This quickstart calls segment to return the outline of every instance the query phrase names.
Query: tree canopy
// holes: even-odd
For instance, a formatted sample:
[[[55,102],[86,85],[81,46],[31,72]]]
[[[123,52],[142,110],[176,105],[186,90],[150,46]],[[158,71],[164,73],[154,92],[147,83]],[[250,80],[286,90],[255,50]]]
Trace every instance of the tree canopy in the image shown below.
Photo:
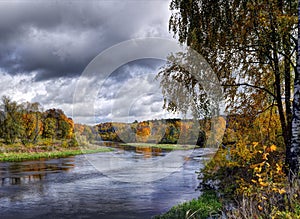
[[[281,123],[281,133],[286,151],[286,163],[292,166],[292,156],[299,156],[299,153],[291,153],[292,120],[293,116],[292,99],[293,83],[299,74],[296,60],[298,35],[297,17],[297,1],[277,0],[266,1],[262,0],[239,0],[221,1],[199,0],[171,0],[170,7],[172,13],[169,23],[169,29],[182,44],[186,44],[199,53],[207,60],[222,85],[228,112],[232,115],[238,114],[247,119],[250,124],[260,114],[268,110],[275,109]],[[176,81],[180,84],[190,84],[191,73],[177,65],[173,58],[168,61],[165,67],[159,74],[162,80],[161,85],[166,98],[172,95],[166,81]],[[295,172],[299,171],[299,163],[291,169]],[[168,102],[167,107],[173,107],[172,102]],[[261,141],[266,142],[266,138],[262,137]],[[201,84],[201,80],[192,83]],[[193,104],[193,101],[186,104]]]
[[[6,144],[11,144],[15,143],[19,141],[24,145],[31,143],[36,143],[38,138],[61,139],[69,139],[73,138],[74,130],[74,124],[72,119],[67,117],[62,110],[58,109],[50,109],[43,112],[42,108],[39,103],[32,103],[26,102],[20,104],[12,100],[7,96],[2,97],[2,101],[0,113],[0,138],[2,138]]]

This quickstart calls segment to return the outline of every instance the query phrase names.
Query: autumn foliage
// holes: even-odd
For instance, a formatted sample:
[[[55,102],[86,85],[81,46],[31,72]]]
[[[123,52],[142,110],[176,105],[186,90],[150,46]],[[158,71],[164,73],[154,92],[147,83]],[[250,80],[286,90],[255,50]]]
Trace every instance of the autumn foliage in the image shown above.
[[[7,97],[3,97],[1,106],[0,115],[0,139],[6,144],[22,143],[25,146],[37,143],[39,139],[46,139],[50,141],[49,143],[53,142],[55,139],[60,140],[68,140],[74,139],[74,123],[72,119],[67,117],[63,111],[59,109],[48,109],[44,113],[39,103],[30,103],[28,102],[20,104],[14,101]]]
[[[295,180],[292,186],[285,173],[286,167],[284,163],[285,148],[281,131],[279,117],[274,110],[270,109],[260,114],[253,118],[238,116],[229,116],[226,131],[223,140],[223,145],[218,151],[214,158],[209,162],[201,173],[199,177],[203,180],[202,189],[213,188],[218,190],[226,206],[230,201],[235,200],[237,208],[229,209],[227,213],[230,218],[295,218],[300,216],[300,197],[299,182]]]
[[[225,120],[222,116],[214,119],[197,121],[180,119],[171,119],[151,120],[138,122],[136,121],[132,123],[114,123],[110,122],[98,124],[97,127],[101,140],[105,141],[126,142],[126,143],[139,142],[157,143],[166,144],[189,144],[204,147],[205,145],[216,146],[212,144],[219,144],[222,139],[225,127]]]

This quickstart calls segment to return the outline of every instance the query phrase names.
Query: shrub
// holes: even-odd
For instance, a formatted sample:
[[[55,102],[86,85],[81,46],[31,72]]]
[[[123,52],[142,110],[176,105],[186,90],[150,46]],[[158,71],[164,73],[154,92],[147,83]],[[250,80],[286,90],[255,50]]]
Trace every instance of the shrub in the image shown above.
[[[69,143],[69,147],[78,147],[79,145],[75,137],[74,137],[69,141],[68,145]]]
[[[63,140],[61,143],[61,147],[64,148],[70,147],[69,146],[68,141],[67,140]]]
[[[217,214],[220,212],[222,205],[218,199],[215,193],[211,191],[207,191],[201,195],[198,199],[194,199],[188,202],[186,202],[177,206],[172,207],[168,212],[162,215],[154,217],[156,219],[181,219],[185,218],[194,219],[205,219],[212,215]]]
[[[213,160],[209,162],[201,172],[200,178],[203,178],[202,188],[212,187],[217,189],[224,201],[224,210],[229,206],[225,203],[229,203],[235,202],[236,207],[229,210],[225,210],[228,218],[299,218],[300,192],[299,181],[295,180],[291,185],[283,169],[285,168],[284,163],[284,153],[281,147],[277,147],[270,141],[251,142],[246,134],[243,138],[238,138],[235,143],[225,148],[220,148]],[[254,136],[253,131],[251,136]]]

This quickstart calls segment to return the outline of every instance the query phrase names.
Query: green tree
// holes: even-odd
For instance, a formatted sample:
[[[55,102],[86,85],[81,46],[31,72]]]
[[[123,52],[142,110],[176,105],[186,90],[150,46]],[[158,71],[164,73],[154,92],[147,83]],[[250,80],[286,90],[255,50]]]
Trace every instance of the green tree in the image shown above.
[[[22,108],[17,102],[13,101],[8,97],[3,95],[2,100],[2,104],[3,112],[2,110],[1,129],[1,133],[6,143],[10,144],[15,143],[18,138],[22,133],[23,132],[22,125],[22,113],[21,115]]]
[[[55,137],[62,139],[67,138],[72,138],[73,136],[74,128],[74,124],[72,119],[67,117],[61,109],[49,109],[45,111],[44,115],[45,119],[50,118],[54,119],[55,121]]]
[[[43,132],[42,136],[45,138],[49,138],[53,140],[56,136],[56,120],[53,118],[50,117],[46,118],[43,122]]]
[[[280,119],[282,136],[286,147],[286,163],[290,165],[290,170],[295,173],[299,171],[299,166],[291,165],[292,160],[299,160],[299,152],[291,151],[292,121],[291,93],[293,77],[299,75],[296,67],[297,35],[297,1],[283,0],[260,1],[256,0],[237,0],[223,1],[201,0],[171,0],[170,7],[172,13],[169,24],[170,29],[182,44],[186,44],[199,53],[206,59],[216,74],[224,90],[228,108],[232,114],[239,114],[249,119],[249,124],[260,113],[272,107],[276,108]],[[167,82],[175,81],[181,86],[192,85],[190,89],[197,95],[196,89],[201,90],[201,82],[192,77],[191,73],[177,64],[178,57],[173,57],[159,74],[162,79],[162,89],[166,97],[170,96],[175,97],[172,92],[177,89],[171,89]],[[169,101],[166,106],[176,111],[181,107]],[[190,54],[185,54],[178,59],[187,59]],[[200,102],[190,101],[187,105]],[[295,98],[293,104],[297,103]]]
[[[59,122],[59,129],[57,134],[58,138],[59,138],[63,139],[68,138],[71,128],[70,124],[65,120],[64,119],[60,119]]]

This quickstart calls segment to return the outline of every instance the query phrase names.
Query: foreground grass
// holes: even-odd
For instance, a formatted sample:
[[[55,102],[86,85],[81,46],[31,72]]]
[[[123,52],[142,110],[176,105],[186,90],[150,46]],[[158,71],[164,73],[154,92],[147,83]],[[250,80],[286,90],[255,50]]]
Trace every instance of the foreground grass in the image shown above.
[[[82,154],[86,154],[102,152],[107,152],[112,151],[112,149],[103,147],[96,149],[65,149],[61,151],[53,151],[33,152],[16,152],[0,153],[0,162],[17,162],[29,160],[37,160],[43,158],[59,158],[73,156]]]
[[[158,148],[168,150],[189,150],[191,149],[198,148],[200,147],[196,145],[192,145],[174,144],[162,144],[144,143],[127,143],[125,144],[119,144],[122,145],[126,146],[141,147],[145,147]]]
[[[154,217],[154,219],[181,219],[188,218],[192,219],[194,218],[201,219],[205,219],[209,217],[210,216],[217,214],[221,211],[222,205],[220,201],[218,199],[215,193],[211,191],[207,191],[201,195],[198,199],[194,199],[188,202],[183,203],[173,207],[167,212],[164,214],[157,216]]]

